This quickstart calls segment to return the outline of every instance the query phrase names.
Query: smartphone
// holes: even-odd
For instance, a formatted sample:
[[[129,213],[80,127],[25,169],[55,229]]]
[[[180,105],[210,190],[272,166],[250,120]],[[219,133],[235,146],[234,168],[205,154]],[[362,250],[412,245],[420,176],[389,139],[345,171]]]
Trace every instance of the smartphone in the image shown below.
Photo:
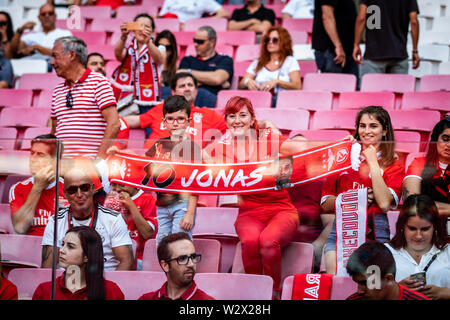
[[[140,31],[144,30],[144,24],[140,22],[127,22],[126,27],[127,27],[127,31]]]
[[[419,273],[411,274],[410,277],[411,279],[417,282],[423,282],[424,286],[426,283],[426,272],[417,272]]]

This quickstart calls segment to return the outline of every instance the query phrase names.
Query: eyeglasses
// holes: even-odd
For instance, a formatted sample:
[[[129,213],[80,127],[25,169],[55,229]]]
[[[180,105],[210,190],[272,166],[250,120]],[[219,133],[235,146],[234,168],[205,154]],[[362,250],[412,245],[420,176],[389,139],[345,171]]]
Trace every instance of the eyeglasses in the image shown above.
[[[53,16],[55,13],[56,12],[40,12],[40,16]]]
[[[189,256],[187,255],[182,255],[178,257],[165,260],[168,262],[175,260],[176,260],[177,264],[180,265],[187,265],[189,261],[190,258],[195,265],[201,261],[201,254],[197,254],[195,253]]]
[[[193,41],[195,43],[201,45],[205,43],[205,41],[208,41],[204,39],[198,39],[194,38]]]
[[[68,194],[71,195],[72,195],[78,192],[78,190],[85,193],[86,192],[90,191],[92,184],[88,183],[84,183],[86,184],[78,185],[80,186],[73,185],[65,189]]]
[[[270,42],[272,42],[274,44],[278,44],[279,42],[279,38],[275,37],[271,38],[272,37],[269,37],[265,39],[265,43],[266,45]]]
[[[68,109],[72,109],[73,105],[73,98],[71,92],[71,90],[69,90],[66,96],[66,106]]]
[[[0,21],[0,27],[7,26],[8,22],[7,24],[7,21]]]
[[[179,124],[184,124],[188,119],[184,117],[180,117],[176,118],[172,117],[169,116],[169,117],[164,118],[164,121],[167,123],[172,124],[176,121]]]

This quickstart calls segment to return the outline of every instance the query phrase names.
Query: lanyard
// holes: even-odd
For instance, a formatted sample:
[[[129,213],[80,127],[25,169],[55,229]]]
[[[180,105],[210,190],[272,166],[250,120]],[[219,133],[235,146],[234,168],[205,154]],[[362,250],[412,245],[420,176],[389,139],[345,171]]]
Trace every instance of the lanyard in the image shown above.
[[[98,207],[95,203],[93,209],[93,210],[89,227],[95,229],[97,221],[98,215]],[[69,208],[68,225],[69,230],[73,227],[72,223],[72,219],[71,208]]]

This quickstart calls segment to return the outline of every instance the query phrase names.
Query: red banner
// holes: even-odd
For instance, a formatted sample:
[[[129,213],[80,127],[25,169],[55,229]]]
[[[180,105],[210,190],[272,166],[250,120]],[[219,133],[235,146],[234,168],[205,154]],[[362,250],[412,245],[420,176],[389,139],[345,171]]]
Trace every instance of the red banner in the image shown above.
[[[293,282],[292,294],[291,299],[294,300],[330,300],[331,293],[332,281],[333,276],[330,274],[295,274]]]
[[[351,149],[352,145],[350,141],[342,141],[303,151],[303,152],[266,161],[242,163],[225,163],[215,164],[182,162],[152,159],[148,157],[119,153],[107,159],[108,173],[111,182],[115,182],[147,190],[171,193],[214,194],[236,194],[260,192],[280,189],[314,181],[351,168]]]

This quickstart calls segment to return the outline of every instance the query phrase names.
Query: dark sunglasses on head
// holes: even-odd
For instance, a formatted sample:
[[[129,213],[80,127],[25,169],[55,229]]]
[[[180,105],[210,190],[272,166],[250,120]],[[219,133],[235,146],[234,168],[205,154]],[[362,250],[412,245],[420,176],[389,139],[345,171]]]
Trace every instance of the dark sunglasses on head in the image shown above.
[[[208,41],[204,39],[198,39],[194,38],[193,41],[195,43],[201,45],[205,43],[205,41]]]
[[[265,44],[269,44],[267,43],[272,42],[274,44],[278,44],[279,40],[279,38],[275,37],[271,38],[269,37],[265,39]]]
[[[5,21],[0,21],[0,27],[7,26],[8,23]]]
[[[78,189],[82,191],[80,192],[86,192],[90,191],[92,185],[90,183],[86,183],[78,186],[77,185],[73,185],[65,189],[68,194],[72,195],[78,192]]]
[[[41,11],[40,16],[52,16],[56,13],[54,12],[42,12]]]

